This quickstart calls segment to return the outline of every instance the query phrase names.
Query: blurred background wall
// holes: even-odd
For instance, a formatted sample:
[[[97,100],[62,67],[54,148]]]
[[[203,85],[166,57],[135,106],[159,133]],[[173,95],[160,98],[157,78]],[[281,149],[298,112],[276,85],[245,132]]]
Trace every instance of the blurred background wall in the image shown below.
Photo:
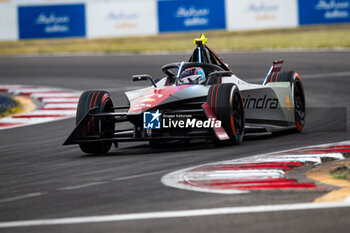
[[[0,40],[13,40],[51,38],[85,37],[90,38],[101,38],[131,36],[152,35],[170,32],[199,31],[221,29],[231,31],[269,29],[276,28],[291,28],[305,25],[343,23],[350,23],[350,0],[222,0],[96,0],[0,0]]]

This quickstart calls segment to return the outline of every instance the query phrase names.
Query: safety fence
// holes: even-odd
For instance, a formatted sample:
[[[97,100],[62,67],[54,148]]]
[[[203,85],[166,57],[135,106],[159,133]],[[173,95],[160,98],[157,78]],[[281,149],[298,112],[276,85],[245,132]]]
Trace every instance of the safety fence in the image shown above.
[[[344,23],[350,22],[350,0],[222,0],[95,0],[0,0],[0,40],[15,40],[45,38],[57,38],[78,37],[97,38],[148,35],[170,32],[197,31],[220,29],[231,31],[266,29],[277,28],[293,28],[305,25],[321,24]]]

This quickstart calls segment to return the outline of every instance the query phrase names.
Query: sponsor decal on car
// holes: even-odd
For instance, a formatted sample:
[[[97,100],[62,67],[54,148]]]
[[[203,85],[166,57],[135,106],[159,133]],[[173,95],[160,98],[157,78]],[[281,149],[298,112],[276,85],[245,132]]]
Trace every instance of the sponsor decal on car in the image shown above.
[[[251,97],[249,94],[247,97],[243,99],[244,107],[246,109],[251,109],[249,108],[258,109],[265,109],[269,108],[271,109],[275,109],[278,107],[278,103],[279,103],[277,98],[267,98],[267,95],[264,95],[264,97],[258,98]]]
[[[160,114],[158,109],[156,112],[144,112],[143,117],[144,129],[160,129],[161,127],[161,112]]]

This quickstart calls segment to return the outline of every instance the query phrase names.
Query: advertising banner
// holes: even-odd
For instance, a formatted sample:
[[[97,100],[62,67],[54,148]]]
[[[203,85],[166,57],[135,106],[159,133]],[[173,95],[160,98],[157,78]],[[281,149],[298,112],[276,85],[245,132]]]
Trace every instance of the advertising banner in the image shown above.
[[[225,14],[225,0],[193,0],[189,1],[183,0],[176,0],[172,1],[160,0],[158,3],[158,8],[159,32],[186,31],[196,30],[217,29],[226,29]]]
[[[130,1],[104,2],[87,3],[87,36],[91,38],[103,37],[120,36],[143,35],[152,35],[157,34],[157,23],[156,0],[128,0]]]
[[[70,4],[74,3],[75,4],[80,3],[80,4],[85,2],[88,1],[95,1],[93,0],[0,0],[0,4],[3,3],[5,3],[16,6],[20,6],[39,5],[45,5],[50,4],[54,5],[61,4]]]
[[[320,24],[337,23],[341,23],[350,22],[350,0],[306,0],[308,1],[303,0],[299,0],[299,25],[312,24]]]
[[[56,5],[34,6],[22,6],[18,7],[19,35],[20,39],[45,38],[79,37],[85,36],[85,8],[84,4],[74,4],[70,5]]]
[[[12,1],[10,0],[0,0],[0,7],[2,7],[6,5],[12,5],[13,0]]]
[[[226,4],[227,26],[228,30],[245,30],[256,29],[279,28],[297,27],[298,25],[297,0],[243,0],[245,1],[237,0],[226,0]]]
[[[13,6],[1,6],[0,9],[0,40],[17,40],[18,38],[18,32],[17,13],[17,8]]]

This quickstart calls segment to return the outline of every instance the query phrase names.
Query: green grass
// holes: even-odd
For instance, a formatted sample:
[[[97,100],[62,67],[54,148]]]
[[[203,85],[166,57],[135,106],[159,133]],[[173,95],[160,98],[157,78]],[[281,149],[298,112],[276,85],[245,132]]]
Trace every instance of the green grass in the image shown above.
[[[331,170],[330,173],[335,179],[340,179],[349,180],[350,178],[350,164],[346,164],[348,165],[342,165],[344,166],[337,167]]]
[[[321,49],[350,48],[350,24],[341,24],[343,25],[319,26],[312,26],[293,29],[266,30],[258,31],[231,32],[221,31],[215,31],[203,32],[209,40],[208,41],[209,46],[215,50],[258,50],[281,49]],[[185,51],[194,49],[193,39],[199,36],[200,32],[192,33],[164,34],[155,36],[139,37],[116,38],[100,39],[86,39],[82,38],[68,39],[32,40],[27,40],[15,42],[0,42],[0,54],[4,55],[21,54],[44,54],[67,53],[112,53],[129,52],[134,53],[168,51]]]

